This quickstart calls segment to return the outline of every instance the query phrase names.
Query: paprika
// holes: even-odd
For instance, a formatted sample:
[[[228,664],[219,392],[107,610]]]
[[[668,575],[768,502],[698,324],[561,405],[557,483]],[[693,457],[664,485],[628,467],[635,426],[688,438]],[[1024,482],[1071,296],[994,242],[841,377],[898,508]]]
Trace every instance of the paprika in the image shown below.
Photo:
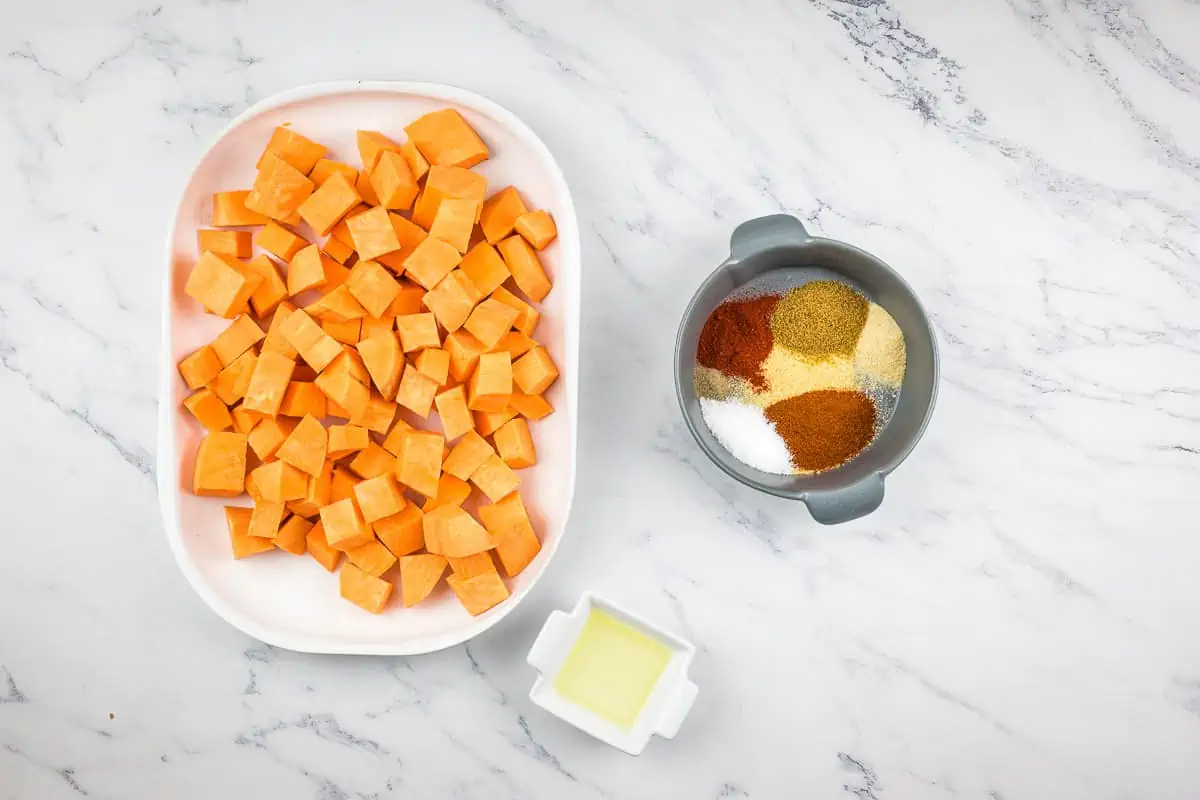
[[[804,393],[778,402],[768,407],[764,413],[790,451],[793,468],[802,472],[820,472],[837,467],[857,455],[870,444],[876,433],[876,408],[872,399],[861,391],[836,389],[824,389]]]
[[[754,389],[761,391],[767,389],[767,381],[760,368],[771,351],[774,342],[770,321],[775,308],[780,300],[779,296],[760,296],[747,299],[727,301],[718,306],[707,319],[700,335],[697,350],[697,361],[703,366],[718,370],[728,376],[746,379]]]

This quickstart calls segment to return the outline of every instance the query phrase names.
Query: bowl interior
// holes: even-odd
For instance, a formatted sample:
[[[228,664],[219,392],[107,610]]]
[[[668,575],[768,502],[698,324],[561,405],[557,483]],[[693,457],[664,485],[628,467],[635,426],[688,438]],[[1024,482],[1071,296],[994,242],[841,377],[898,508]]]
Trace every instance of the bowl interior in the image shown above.
[[[810,492],[831,490],[851,485],[873,473],[887,474],[903,460],[919,438],[933,409],[938,375],[938,360],[932,330],[920,303],[903,279],[879,259],[848,244],[814,237],[803,243],[776,247],[740,260],[728,260],[701,285],[684,315],[677,344],[676,361],[677,390],[686,421],[702,448],[721,469],[742,482],[773,494],[800,498]],[[873,443],[857,457],[835,469],[815,475],[776,475],[758,470],[737,460],[715,439],[703,418],[695,391],[693,370],[700,333],[710,313],[734,290],[767,271],[795,267],[819,267],[843,276],[891,314],[904,334],[907,362],[898,403],[893,417]]]

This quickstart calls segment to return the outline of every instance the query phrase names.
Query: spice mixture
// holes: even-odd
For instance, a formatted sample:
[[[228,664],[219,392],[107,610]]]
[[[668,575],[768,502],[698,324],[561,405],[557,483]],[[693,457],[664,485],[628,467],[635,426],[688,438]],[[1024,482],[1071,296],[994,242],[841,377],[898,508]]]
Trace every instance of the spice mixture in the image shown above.
[[[854,287],[819,269],[789,269],[768,273],[738,290],[712,312],[702,331],[697,351],[695,383],[703,417],[715,437],[735,458],[755,468],[775,474],[807,474],[833,469],[855,457],[872,442],[894,413],[905,371],[906,359],[903,335],[893,318]]]

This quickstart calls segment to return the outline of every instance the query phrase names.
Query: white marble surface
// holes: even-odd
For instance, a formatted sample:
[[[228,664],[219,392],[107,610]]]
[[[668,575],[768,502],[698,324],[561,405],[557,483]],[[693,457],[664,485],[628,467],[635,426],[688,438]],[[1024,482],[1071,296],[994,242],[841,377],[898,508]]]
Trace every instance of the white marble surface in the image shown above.
[[[1200,483],[1200,13],[1196,0],[744,2],[354,2],[91,2],[7,3],[0,32],[0,499],[5,517],[0,566],[0,797],[815,798],[1194,798],[1200,795],[1200,529],[1190,505]],[[267,648],[235,632],[206,608],[178,573],[162,535],[152,478],[162,238],[182,181],[215,132],[249,103],[289,86],[330,78],[406,78],[455,83],[488,95],[522,115],[554,150],[574,190],[584,237],[584,326],[579,489],[568,537],[546,579],[516,614],[469,646],[415,659],[311,657]],[[723,257],[729,232],[743,218],[796,208],[814,231],[855,242],[898,266],[930,307],[942,344],[944,382],[934,423],[874,516],[833,530],[815,527],[801,507],[750,493],[709,467],[679,421],[669,367],[676,320],[697,281]],[[700,700],[678,738],[631,760],[531,707],[523,656],[541,619],[588,587],[607,593],[695,639]]]

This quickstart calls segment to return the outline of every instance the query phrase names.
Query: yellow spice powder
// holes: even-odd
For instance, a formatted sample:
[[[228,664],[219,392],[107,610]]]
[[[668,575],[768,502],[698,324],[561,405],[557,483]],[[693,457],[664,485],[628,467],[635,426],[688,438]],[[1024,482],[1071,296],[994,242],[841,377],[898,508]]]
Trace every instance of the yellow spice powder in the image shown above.
[[[906,367],[906,352],[903,334],[895,320],[879,305],[871,303],[864,326],[853,356],[853,367],[859,373],[879,383],[894,386],[902,382]]]
[[[824,356],[818,359],[807,359],[789,348],[776,344],[761,366],[769,388],[761,392],[752,392],[745,399],[759,407],[764,408],[787,398],[819,389],[856,389],[854,364],[851,359],[843,356]]]

